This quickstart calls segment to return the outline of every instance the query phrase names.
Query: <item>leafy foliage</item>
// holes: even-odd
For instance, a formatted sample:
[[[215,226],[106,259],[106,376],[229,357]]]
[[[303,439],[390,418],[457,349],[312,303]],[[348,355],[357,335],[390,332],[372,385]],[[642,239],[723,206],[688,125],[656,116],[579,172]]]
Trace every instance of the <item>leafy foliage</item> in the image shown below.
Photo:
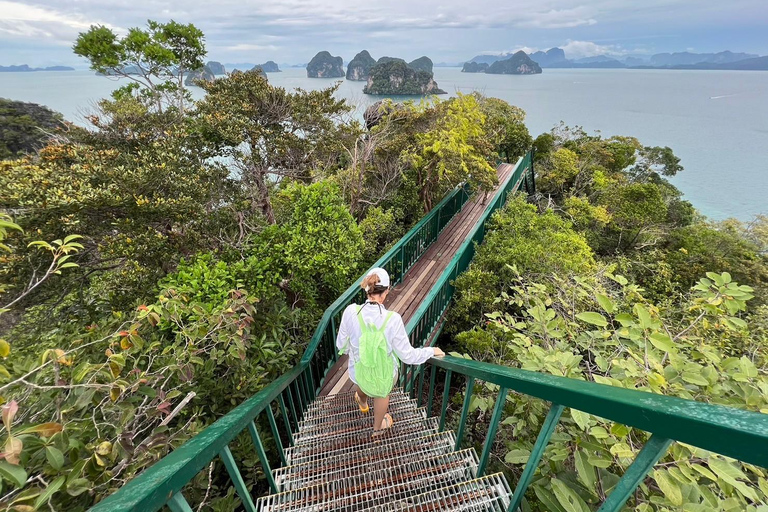
[[[58,113],[39,105],[0,98],[0,159],[6,159],[21,156],[39,149],[43,146],[46,140],[54,136],[57,131],[65,127],[63,117]]]
[[[641,288],[605,270],[571,278],[552,275],[533,278],[522,275],[513,267],[516,278],[499,296],[486,324],[458,335],[459,347],[477,359],[583,380],[768,412],[768,374],[765,369],[768,343],[759,330],[754,330],[745,306],[752,297],[752,288],[735,283],[729,274],[708,273],[688,294],[663,307],[646,301]],[[590,510],[607,495],[647,440],[649,435],[572,409],[562,420],[547,449],[532,491],[546,510]],[[630,501],[634,510],[710,510],[750,510],[767,500],[764,470],[731,461],[686,445],[675,444]],[[505,470],[517,474],[527,459],[547,410],[546,404],[515,393],[507,398],[502,438],[496,441]],[[485,388],[472,400],[476,415],[491,408],[495,395]]]

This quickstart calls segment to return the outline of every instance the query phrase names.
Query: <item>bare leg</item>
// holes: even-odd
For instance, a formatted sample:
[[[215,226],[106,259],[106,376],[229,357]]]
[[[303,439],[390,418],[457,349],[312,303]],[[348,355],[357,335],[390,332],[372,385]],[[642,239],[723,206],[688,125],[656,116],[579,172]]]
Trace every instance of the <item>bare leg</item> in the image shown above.
[[[356,391],[361,402],[365,404],[368,400],[368,396],[361,390],[359,386],[356,386]]]
[[[384,398],[374,398],[374,430],[377,431],[381,430],[384,417],[388,410],[389,401],[390,401],[388,396]]]

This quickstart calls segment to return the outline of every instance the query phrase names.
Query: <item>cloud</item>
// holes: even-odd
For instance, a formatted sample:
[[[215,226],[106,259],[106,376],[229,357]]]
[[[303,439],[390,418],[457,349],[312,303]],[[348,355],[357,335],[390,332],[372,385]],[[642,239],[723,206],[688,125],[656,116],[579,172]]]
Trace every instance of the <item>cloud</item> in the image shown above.
[[[14,37],[29,38],[41,38],[54,39],[63,44],[69,44],[78,32],[86,30],[93,24],[98,22],[77,15],[65,14],[54,9],[40,7],[17,2],[0,0],[0,11],[2,15],[0,22],[0,32]]]
[[[225,46],[224,49],[234,51],[249,51],[272,50],[276,50],[280,48],[279,46],[271,45],[265,45],[253,44],[242,43],[231,46]]]
[[[561,46],[568,58],[581,58],[607,54],[619,56],[630,53],[618,45],[602,45],[589,41],[568,40],[566,44]]]

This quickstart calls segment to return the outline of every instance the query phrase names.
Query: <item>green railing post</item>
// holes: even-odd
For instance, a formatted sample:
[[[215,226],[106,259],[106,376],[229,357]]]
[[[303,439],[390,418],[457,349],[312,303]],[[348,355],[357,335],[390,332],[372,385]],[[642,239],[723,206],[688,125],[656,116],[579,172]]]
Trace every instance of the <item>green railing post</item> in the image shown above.
[[[452,371],[447,369],[445,381],[445,386],[443,396],[441,412],[440,420],[439,425],[439,431],[441,432],[444,430],[446,413],[447,411],[447,406],[450,390],[450,386]]]
[[[430,386],[428,395],[427,416],[430,417],[432,416],[433,396],[434,396],[436,380],[436,366],[432,363],[431,368]]]
[[[424,367],[419,365],[418,370],[419,378],[419,382],[417,394],[417,407],[421,407],[422,403],[423,388],[424,380]]]
[[[552,404],[543,424],[528,460],[525,465],[524,470],[513,493],[512,499],[506,512],[516,512],[522,501],[528,486],[532,480],[546,446],[557,425],[564,408],[561,404]]]
[[[189,505],[185,498],[181,492],[176,492],[167,503],[168,506],[172,512],[193,512],[192,508]]]
[[[502,387],[499,391],[493,413],[490,422],[488,431],[481,455],[480,461],[478,466],[477,477],[479,477],[483,475],[489,459],[491,449],[505,404],[508,392],[507,388]]]
[[[270,426],[281,461],[283,465],[286,465],[286,460],[285,456],[284,451],[275,419],[273,412],[271,408],[271,404],[268,404],[266,408],[268,419]]]
[[[248,425],[248,429],[251,436],[264,472],[273,494],[278,492],[276,483],[271,472],[271,468],[257,429],[255,424],[252,420]]]
[[[672,440],[661,437],[653,434],[621,478],[614,489],[597,512],[617,512],[622,509],[627,500],[660,458],[664,456],[672,442]]]
[[[219,454],[235,487],[236,491],[242,502],[243,508],[248,512],[256,512],[256,508],[254,504],[251,496],[240,473],[232,454],[228,446],[225,446],[221,453]]]
[[[455,450],[459,451],[463,437],[470,404],[475,381],[474,377],[467,376],[467,380],[465,397],[460,420],[456,436],[456,441]]]
[[[294,401],[293,395],[290,384],[283,390],[287,393],[289,404],[290,409],[292,413],[294,424],[298,430],[299,418]]]
[[[294,445],[292,429],[288,416],[284,399],[281,393],[278,398],[280,408],[286,428],[287,435],[290,445]]]

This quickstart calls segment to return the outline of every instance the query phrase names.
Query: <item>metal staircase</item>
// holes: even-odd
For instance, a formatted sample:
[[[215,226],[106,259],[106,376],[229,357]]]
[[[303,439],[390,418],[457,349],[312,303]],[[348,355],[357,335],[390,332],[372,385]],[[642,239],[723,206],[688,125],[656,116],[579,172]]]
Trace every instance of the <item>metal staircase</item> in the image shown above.
[[[518,512],[563,412],[569,408],[650,433],[646,442],[597,512],[619,512],[675,441],[768,469],[768,415],[738,409],[448,356],[414,368],[400,367],[400,389],[391,396],[390,411],[396,423],[380,439],[372,440],[372,412],[362,416],[349,393],[319,397],[330,370],[339,360],[334,344],[341,315],[348,304],[362,301],[359,279],[326,310],[299,364],[96,505],[89,512],[153,512],[167,507],[173,512],[193,512],[184,495],[186,486],[214,460],[221,460],[246,512],[307,511],[501,511]],[[429,344],[441,327],[443,316],[454,296],[453,280],[469,266],[477,246],[483,242],[487,220],[523,185],[531,192],[533,184],[532,153],[517,161],[513,171],[489,200],[482,216],[457,249],[405,327],[413,347]],[[484,476],[508,394],[513,392],[551,403],[513,492],[501,474]],[[388,270],[394,284],[398,284],[468,201],[470,190],[464,185],[451,192],[374,265]],[[499,388],[479,459],[473,449],[460,450],[476,382]],[[271,491],[264,497],[253,496],[253,482],[245,482],[229,444],[247,430]],[[456,433],[444,430],[450,394],[455,392],[463,386],[463,403]],[[267,423],[280,460],[269,459],[262,440]],[[438,378],[444,382],[441,402],[438,393]]]
[[[456,440],[452,431],[439,432],[437,418],[428,418],[425,410],[400,389],[392,393],[389,411],[395,421],[393,427],[377,438],[373,439],[373,407],[368,414],[362,414],[349,393],[318,398],[308,406],[304,419],[293,436],[295,444],[285,450],[287,465],[272,472],[279,492],[257,499],[256,508],[262,512],[398,511],[403,510],[506,511],[510,501],[510,488],[501,473],[478,478],[479,458],[474,449],[455,450]]]

